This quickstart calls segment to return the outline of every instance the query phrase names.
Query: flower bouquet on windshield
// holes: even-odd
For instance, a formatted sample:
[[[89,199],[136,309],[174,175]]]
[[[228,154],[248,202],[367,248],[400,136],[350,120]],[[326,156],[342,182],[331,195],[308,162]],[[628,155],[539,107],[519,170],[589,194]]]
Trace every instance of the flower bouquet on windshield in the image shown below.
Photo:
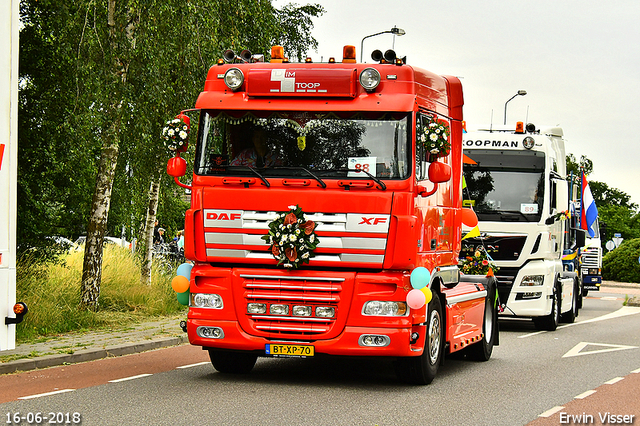
[[[483,246],[479,246],[471,256],[467,256],[463,258],[461,264],[459,265],[462,273],[469,275],[477,275],[494,276],[494,273],[499,269],[495,264],[486,251]]]
[[[314,232],[317,225],[312,220],[306,220],[302,211],[298,205],[294,206],[289,206],[290,211],[278,214],[277,218],[269,223],[269,233],[261,238],[270,245],[270,250],[275,259],[278,261],[277,265],[282,265],[286,268],[296,269],[305,263],[309,263],[309,259],[314,256],[313,252],[319,243],[319,240]]]

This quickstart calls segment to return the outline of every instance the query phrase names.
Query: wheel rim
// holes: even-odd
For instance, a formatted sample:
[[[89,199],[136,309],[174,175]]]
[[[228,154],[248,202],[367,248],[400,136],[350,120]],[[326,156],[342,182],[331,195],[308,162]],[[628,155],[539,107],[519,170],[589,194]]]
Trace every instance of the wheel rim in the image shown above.
[[[432,365],[436,363],[438,359],[440,346],[441,336],[440,316],[438,310],[433,310],[430,315],[428,340],[429,338],[429,360]]]

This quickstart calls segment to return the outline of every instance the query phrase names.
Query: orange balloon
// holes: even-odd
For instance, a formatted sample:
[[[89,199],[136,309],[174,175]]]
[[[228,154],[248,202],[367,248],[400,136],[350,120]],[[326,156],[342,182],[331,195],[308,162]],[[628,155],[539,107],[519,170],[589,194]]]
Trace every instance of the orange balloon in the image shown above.
[[[183,293],[189,290],[189,283],[190,285],[189,279],[183,276],[179,275],[173,278],[171,283],[173,290],[177,292],[178,293]]]
[[[463,224],[469,227],[473,228],[478,225],[478,219],[474,211],[470,208],[462,208],[460,212],[461,212],[461,220]]]

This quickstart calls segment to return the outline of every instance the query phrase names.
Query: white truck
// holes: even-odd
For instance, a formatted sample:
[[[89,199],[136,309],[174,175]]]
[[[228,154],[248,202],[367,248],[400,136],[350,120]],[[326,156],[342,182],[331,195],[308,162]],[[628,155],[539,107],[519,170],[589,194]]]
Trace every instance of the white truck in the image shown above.
[[[565,142],[562,129],[558,127],[536,129],[534,125],[518,122],[515,128],[503,128],[471,132],[463,135],[465,188],[463,192],[464,204],[473,207],[478,217],[480,234],[473,238],[464,239],[462,256],[474,251],[482,245],[500,269],[496,273],[501,304],[504,308],[501,317],[519,317],[532,318],[537,329],[555,331],[560,321],[573,322],[582,303],[582,286],[576,270],[570,262],[563,263],[563,257],[568,258],[584,245],[584,232],[571,228],[570,211],[570,195],[566,172]]]
[[[18,100],[18,32],[19,0],[14,0],[7,2],[0,2],[0,16],[4,24],[0,26],[0,55],[3,59],[0,63],[0,220],[0,350],[15,349],[15,334],[16,324],[20,322],[27,311],[26,305],[20,302],[16,303],[16,210],[17,200],[16,196],[17,184],[17,122]]]

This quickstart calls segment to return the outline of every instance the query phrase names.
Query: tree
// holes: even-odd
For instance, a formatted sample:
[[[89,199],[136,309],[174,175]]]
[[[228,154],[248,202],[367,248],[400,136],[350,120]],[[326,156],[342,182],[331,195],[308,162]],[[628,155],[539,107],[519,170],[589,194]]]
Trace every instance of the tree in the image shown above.
[[[589,176],[593,170],[593,162],[584,155],[581,156],[578,162],[573,154],[569,153],[566,157],[566,170],[568,177],[571,173],[574,176],[580,177],[582,172]]]
[[[23,87],[33,89],[22,93],[23,105],[39,119],[43,116],[39,127],[25,120],[21,123],[36,137],[31,154],[35,157],[49,142],[61,177],[69,176],[74,167],[61,159],[66,151],[77,150],[82,162],[82,177],[94,175],[93,195],[90,206],[86,196],[74,207],[84,211],[76,216],[88,221],[82,284],[81,308],[97,310],[100,287],[103,238],[108,229],[119,229],[109,219],[113,192],[117,169],[126,171],[127,184],[150,188],[152,174],[165,154],[158,142],[162,124],[180,109],[192,105],[209,67],[225,48],[246,48],[256,51],[267,51],[271,44],[282,44],[299,53],[316,44],[310,34],[311,18],[321,15],[323,9],[316,4],[300,7],[288,5],[281,10],[275,9],[269,0],[222,0],[213,3],[205,0],[170,1],[144,0],[108,0],[101,6],[93,0],[80,0],[69,4],[60,0],[23,0],[23,34],[31,33],[35,48],[28,51],[27,62],[31,63],[30,74],[23,74]],[[40,216],[60,216],[71,206],[59,198],[54,179],[47,176],[42,191],[26,181],[36,173],[48,174],[55,164],[43,161],[25,165],[20,186]],[[136,200],[120,196],[128,205],[120,205],[120,220],[132,226],[132,222],[142,223],[139,212],[147,193],[145,189]],[[45,76],[47,56],[51,58],[52,76]],[[43,204],[49,192],[53,202]],[[292,16],[297,16],[301,23],[296,26]],[[24,226],[27,234],[35,229]],[[137,220],[130,219],[135,210]]]

